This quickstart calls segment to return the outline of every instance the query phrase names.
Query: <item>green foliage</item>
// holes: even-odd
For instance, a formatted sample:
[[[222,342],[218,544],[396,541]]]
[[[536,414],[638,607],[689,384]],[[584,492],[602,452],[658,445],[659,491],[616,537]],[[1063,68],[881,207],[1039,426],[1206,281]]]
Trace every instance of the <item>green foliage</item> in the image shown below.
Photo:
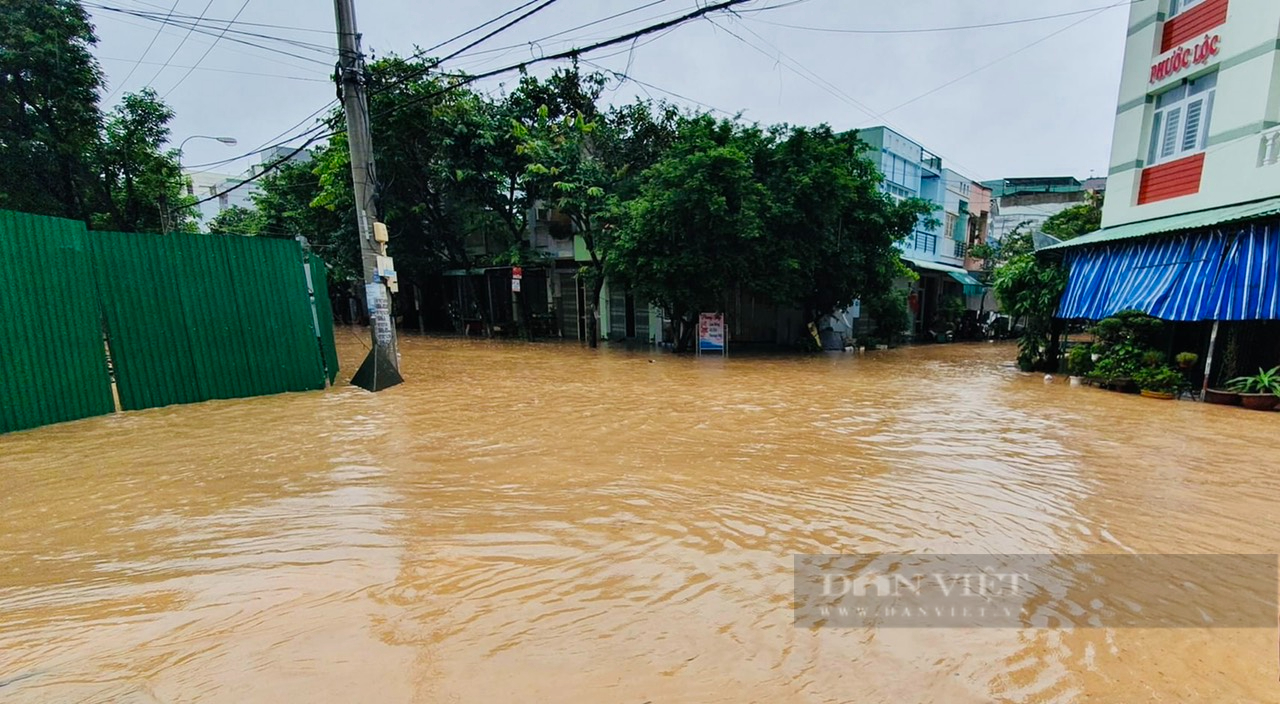
[[[1274,394],[1280,396],[1280,366],[1267,370],[1259,369],[1258,375],[1244,376],[1238,377],[1230,380],[1227,385],[1228,390],[1240,393],[1255,394]]]
[[[1127,310],[1097,322],[1089,331],[1096,337],[1092,350],[1101,356],[1091,375],[1109,383],[1125,379],[1135,379],[1140,371],[1153,369],[1163,366],[1165,355],[1149,346],[1160,333],[1164,325],[1162,321],[1139,311]]]
[[[1094,363],[1092,358],[1093,352],[1093,348],[1088,345],[1076,345],[1069,350],[1068,357],[1068,370],[1071,375],[1076,376],[1087,376],[1094,370]]]
[[[196,200],[183,192],[184,181],[176,153],[165,152],[163,148],[170,136],[168,125],[174,115],[173,110],[163,103],[152,88],[145,88],[139,93],[125,95],[121,102],[106,116],[102,142],[97,151],[100,197],[91,223],[98,229],[130,232],[147,231],[151,232],[196,231],[195,210],[187,206]]]
[[[1085,203],[1065,209],[1046,220],[1041,229],[1044,233],[1065,241],[1080,236],[1094,232],[1101,229],[1103,199],[1100,194],[1087,193]]]
[[[75,0],[5,0],[0,3],[0,208],[86,220],[99,193],[95,185],[94,154],[101,140],[102,116],[98,107],[98,94],[102,87],[102,72],[90,49],[98,43],[86,10]]]
[[[0,207],[85,221],[95,228],[129,231],[195,230],[195,212],[188,207],[195,199],[185,195],[176,155],[165,152],[173,112],[149,89],[126,96],[105,116],[99,108],[99,94],[104,90],[103,75],[91,51],[98,41],[82,4],[74,0],[5,0],[0,3]]]
[[[751,129],[706,117],[697,117],[681,127],[679,140],[670,155],[646,171],[637,198],[627,204],[624,227],[617,233],[610,256],[610,268],[631,285],[637,296],[664,308],[681,329],[677,331],[678,347],[686,346],[697,312],[723,310],[725,296],[734,286],[748,283],[760,269],[765,210],[768,206],[768,191],[755,179],[751,153],[760,135]]]
[[[1187,351],[1178,353],[1175,357],[1175,360],[1179,367],[1188,368],[1195,366],[1198,362],[1200,358],[1198,354]]]
[[[995,270],[992,282],[995,294],[1003,310],[1012,317],[1024,319],[1024,331],[1019,341],[1019,363],[1023,370],[1056,368],[1057,359],[1049,359],[1052,340],[1052,319],[1067,283],[1067,271],[1059,264],[1040,260],[1033,254],[1027,253],[1015,256]]]
[[[1160,365],[1139,370],[1134,374],[1133,378],[1141,390],[1162,393],[1171,393],[1176,394],[1186,389],[1189,385],[1184,375],[1178,371],[1166,365]]]
[[[1143,364],[1148,367],[1156,367],[1162,365],[1165,360],[1165,355],[1159,351],[1154,349],[1148,350],[1143,354]]]
[[[239,206],[231,206],[214,217],[207,225],[209,232],[216,234],[255,235],[261,231],[263,225],[261,213],[256,210]]]
[[[875,325],[872,337],[864,342],[869,346],[881,340],[886,344],[893,344],[912,329],[913,319],[907,298],[910,292],[904,290],[888,289],[868,296],[862,303],[863,312],[873,320]]]

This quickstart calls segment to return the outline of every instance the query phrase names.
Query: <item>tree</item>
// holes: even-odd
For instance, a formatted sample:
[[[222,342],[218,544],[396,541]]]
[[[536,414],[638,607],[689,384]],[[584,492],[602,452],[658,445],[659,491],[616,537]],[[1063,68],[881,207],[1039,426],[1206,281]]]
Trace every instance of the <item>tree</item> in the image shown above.
[[[184,181],[175,151],[164,151],[163,147],[171,135],[167,124],[173,119],[173,111],[160,100],[153,89],[147,88],[137,94],[126,94],[120,104],[106,116],[102,140],[95,151],[98,196],[91,222],[95,228],[130,232],[147,231],[155,232],[196,231],[196,211],[191,206],[196,200],[183,192]]]
[[[1041,228],[1044,233],[1065,241],[1094,232],[1101,229],[1103,195],[1095,192],[1087,192],[1085,202],[1056,213],[1045,221]]]
[[[237,205],[229,207],[216,215],[208,224],[209,232],[215,234],[258,235],[263,225],[263,216],[258,210]]]
[[[645,172],[637,197],[627,204],[624,224],[613,241],[609,256],[610,266],[642,298],[664,309],[674,323],[677,352],[688,348],[698,312],[724,310],[727,295],[735,286],[749,285],[763,264],[766,213],[770,205],[768,191],[756,177],[751,155],[762,138],[757,131],[726,120],[719,121],[704,115],[685,120],[670,154]]]
[[[75,0],[0,0],[0,207],[83,220],[90,216],[89,200],[94,178],[91,156],[100,137],[101,115],[98,108],[98,92],[102,84],[102,72],[90,49],[98,42],[85,9]]]
[[[853,132],[835,134],[826,124],[815,128],[777,128],[764,179],[773,201],[768,224],[768,243],[772,246],[757,285],[775,304],[800,306],[810,323],[851,305],[853,301],[891,291],[895,280],[910,275],[895,244],[910,234],[920,220],[931,218],[932,205],[920,199],[895,199],[880,190],[881,176],[875,164],[864,156],[866,147]]]
[[[1057,355],[1054,315],[1067,283],[1067,272],[1060,264],[1039,259],[1034,253],[1022,253],[1014,256],[995,270],[993,280],[994,293],[1003,310],[1016,320],[1020,318],[1025,319],[1025,326],[1019,342],[1019,364],[1026,371],[1038,369],[1056,371]]]

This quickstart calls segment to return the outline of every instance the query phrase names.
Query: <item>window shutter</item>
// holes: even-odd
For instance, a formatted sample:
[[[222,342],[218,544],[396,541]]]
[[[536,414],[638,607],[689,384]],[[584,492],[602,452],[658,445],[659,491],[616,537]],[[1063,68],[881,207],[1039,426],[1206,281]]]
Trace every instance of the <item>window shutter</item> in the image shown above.
[[[1181,146],[1181,151],[1192,151],[1199,147],[1204,103],[1204,99],[1191,102],[1186,109],[1186,117]]]
[[[1170,109],[1166,114],[1166,123],[1163,135],[1161,141],[1161,147],[1160,158],[1166,158],[1171,156],[1175,153],[1181,120],[1181,107]]]

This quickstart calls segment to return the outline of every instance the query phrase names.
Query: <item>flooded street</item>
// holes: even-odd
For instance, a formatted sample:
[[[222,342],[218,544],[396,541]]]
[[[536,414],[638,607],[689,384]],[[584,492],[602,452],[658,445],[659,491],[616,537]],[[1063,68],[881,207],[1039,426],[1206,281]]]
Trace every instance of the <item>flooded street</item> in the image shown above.
[[[0,700],[7,702],[1056,702],[1278,701],[1276,630],[799,629],[792,624],[792,555],[799,553],[1274,553],[1280,548],[1278,415],[1051,385],[1008,367],[1014,348],[990,344],[923,347],[860,355],[686,359],[666,354],[410,337],[402,341],[406,385],[375,395],[344,386],[320,392],[180,406],[83,421],[0,437]],[[355,335],[339,330],[347,376],[364,351]]]

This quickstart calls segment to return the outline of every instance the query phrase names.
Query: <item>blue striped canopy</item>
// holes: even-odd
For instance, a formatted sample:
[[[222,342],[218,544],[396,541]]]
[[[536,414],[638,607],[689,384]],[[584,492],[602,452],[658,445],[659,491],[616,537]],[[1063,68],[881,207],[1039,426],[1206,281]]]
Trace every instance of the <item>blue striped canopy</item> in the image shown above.
[[[1161,319],[1176,321],[1222,320],[1232,321],[1280,319],[1280,234],[1274,224],[1251,225],[1231,238],[1221,231],[1186,234],[1168,238],[1123,242],[1095,248],[1070,251],[1065,259],[1070,271],[1069,283],[1059,305],[1058,318],[1099,320],[1123,310],[1139,310]]]

